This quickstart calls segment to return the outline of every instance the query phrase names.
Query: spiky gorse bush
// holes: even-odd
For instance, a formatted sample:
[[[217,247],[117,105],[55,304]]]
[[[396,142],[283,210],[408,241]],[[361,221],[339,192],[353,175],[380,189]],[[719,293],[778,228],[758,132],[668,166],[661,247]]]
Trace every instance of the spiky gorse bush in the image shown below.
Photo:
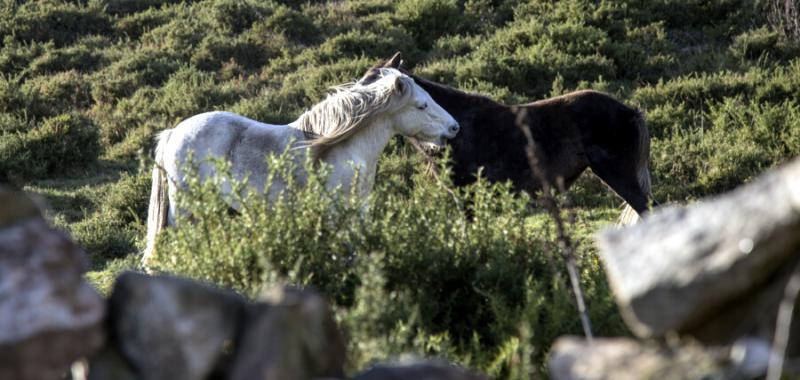
[[[159,241],[156,269],[207,280],[251,294],[278,281],[319,288],[339,309],[339,316],[347,330],[354,367],[361,367],[369,361],[403,353],[434,354],[499,374],[524,373],[540,370],[541,360],[556,335],[581,331],[569,293],[555,279],[560,267],[554,267],[546,257],[551,240],[546,229],[540,229],[543,216],[531,209],[528,195],[513,196],[506,184],[491,185],[481,181],[470,187],[450,191],[447,180],[435,180],[418,171],[409,181],[401,176],[383,177],[368,200],[326,189],[324,181],[330,169],[307,161],[304,168],[312,173],[303,184],[293,180],[297,165],[283,157],[268,157],[272,184],[276,179],[287,183],[286,189],[273,202],[258,194],[245,194],[246,184],[223,174],[202,182],[190,172],[185,189],[179,193],[178,228],[169,228]],[[588,259],[586,286],[599,320],[612,321],[610,331],[620,331],[619,319],[591,252],[583,252]],[[226,198],[219,190],[223,183],[231,184],[234,195]],[[230,169],[224,162],[217,163],[220,174]],[[230,204],[238,204],[237,212],[230,212]]]

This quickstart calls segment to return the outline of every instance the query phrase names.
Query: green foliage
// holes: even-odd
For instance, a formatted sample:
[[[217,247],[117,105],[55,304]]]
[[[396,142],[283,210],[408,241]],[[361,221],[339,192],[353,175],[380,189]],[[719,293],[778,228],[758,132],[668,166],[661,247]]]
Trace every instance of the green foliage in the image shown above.
[[[150,8],[144,11],[133,13],[117,19],[114,26],[118,34],[131,38],[140,38],[142,34],[164,24],[177,15],[177,9],[174,7],[168,11],[154,8]],[[139,3],[133,1],[130,3]]]
[[[10,113],[27,113],[25,108],[27,100],[20,88],[21,76],[0,75],[0,111]]]
[[[139,88],[145,86],[161,86],[180,66],[180,61],[175,55],[155,49],[143,49],[129,52],[123,57],[96,74],[91,80],[92,86],[92,97],[96,103],[111,103],[131,95]]]
[[[72,111],[88,108],[92,104],[91,86],[84,75],[74,70],[61,72],[51,75],[41,75],[24,82],[20,88],[27,103],[27,113],[36,116],[52,116]]]
[[[7,74],[16,74],[21,72],[26,69],[29,63],[44,52],[53,48],[53,43],[22,43],[17,41],[10,35],[4,37],[2,47],[0,47],[0,72]]]
[[[325,188],[326,167],[315,169],[309,160],[304,169],[313,173],[302,186],[290,179],[297,166],[283,157],[269,157],[270,177],[290,184],[273,203],[261,196],[235,197],[238,212],[233,217],[218,188],[222,182],[232,183],[234,195],[247,187],[226,175],[201,183],[190,171],[187,190],[178,194],[178,207],[187,212],[160,240],[155,268],[231,286],[250,295],[281,278],[300,285],[312,285],[332,297],[343,308],[342,317],[357,339],[351,343],[351,352],[358,368],[372,360],[413,349],[430,354],[449,356],[460,362],[469,357],[473,365],[484,367],[497,360],[495,348],[519,338],[519,328],[535,332],[518,345],[530,351],[538,363],[554,338],[563,333],[578,333],[580,326],[568,291],[557,282],[558,270],[550,266],[548,256],[555,246],[541,228],[541,218],[531,216],[528,197],[511,195],[508,185],[490,185],[483,181],[450,195],[442,188],[452,184],[432,182],[422,174],[415,175],[411,189],[399,178],[382,178],[366,209],[362,199]],[[622,332],[620,321],[590,247],[584,247],[585,262],[592,270],[584,279],[595,317],[608,323],[606,331]],[[503,361],[495,369],[498,375],[518,365]],[[387,340],[393,343],[384,347],[370,344]],[[373,299],[391,300],[391,307],[385,301],[372,305]],[[225,174],[226,166],[222,163],[218,170]]]
[[[776,59],[789,59],[797,57],[800,55],[797,44],[787,41],[786,36],[778,31],[772,30],[766,27],[763,27],[748,31],[736,36],[730,47],[731,53],[736,57],[742,59],[757,59],[765,56]]]
[[[211,17],[219,30],[224,31],[232,32],[237,34],[251,27],[253,23],[264,18],[273,12],[273,6],[265,5],[261,3],[253,1],[220,0],[212,3],[211,13]]]
[[[327,63],[335,62],[346,56],[357,56],[364,55],[374,57],[385,57],[390,56],[400,49],[411,52],[415,50],[413,40],[404,30],[397,28],[393,28],[383,31],[379,34],[372,32],[355,30],[341,34],[329,39],[320,46],[319,51],[316,55],[320,61]]]
[[[398,16],[402,21],[403,25],[412,33],[420,47],[424,49],[428,49],[436,39],[446,34],[457,33],[464,23],[462,13],[455,0],[405,0],[400,2],[397,7]]]
[[[178,3],[181,1],[171,0],[105,0],[104,5],[107,11],[111,14],[119,15],[126,14],[139,14],[148,10],[165,6],[165,5]]]
[[[306,15],[288,7],[278,7],[265,21],[254,25],[253,30],[259,34],[264,33],[268,30],[280,33],[290,40],[306,44],[313,42],[319,41],[320,30]]]
[[[93,49],[85,45],[55,50],[48,50],[30,63],[30,72],[36,74],[45,74],[54,72],[71,70],[84,71],[91,71],[99,67],[102,61],[102,56]]]
[[[63,46],[73,42],[85,35],[94,34],[105,34],[111,31],[110,17],[97,7],[86,7],[73,4],[53,1],[35,1],[27,2],[17,6],[15,1],[12,9],[6,9],[6,12],[12,12],[13,17],[4,17],[0,23],[0,37],[12,36],[18,41],[37,41],[41,42],[52,41],[59,46]]]
[[[18,180],[47,177],[64,174],[68,171],[74,171],[85,168],[97,159],[100,149],[97,129],[90,119],[77,114],[64,114],[56,117],[45,119],[40,126],[26,132],[16,132],[4,133],[0,142],[0,180]]]
[[[21,117],[8,113],[0,113],[0,135],[10,134],[11,133],[24,132],[28,130],[31,126],[30,120],[23,117]]]
[[[237,100],[240,89],[235,86],[225,86],[215,81],[214,77],[192,67],[183,67],[170,77],[161,90],[158,101],[153,105],[155,110],[175,118],[180,118],[206,111],[215,109]]]
[[[219,36],[211,35],[204,39],[192,57],[192,63],[200,69],[208,71],[218,71],[225,65],[236,65],[245,70],[251,70],[259,68],[266,63],[268,59],[279,56],[281,52],[278,43],[279,39],[270,39],[250,40],[246,38],[232,38],[228,36]]]
[[[96,210],[91,217],[73,224],[68,227],[74,239],[92,253],[92,267],[102,267],[108,259],[123,258],[131,252],[137,250],[136,244],[140,236],[144,233],[143,224],[147,216],[147,206],[149,201],[150,179],[146,174],[132,175],[125,174],[114,184],[104,191],[101,197],[102,201],[95,206]]]

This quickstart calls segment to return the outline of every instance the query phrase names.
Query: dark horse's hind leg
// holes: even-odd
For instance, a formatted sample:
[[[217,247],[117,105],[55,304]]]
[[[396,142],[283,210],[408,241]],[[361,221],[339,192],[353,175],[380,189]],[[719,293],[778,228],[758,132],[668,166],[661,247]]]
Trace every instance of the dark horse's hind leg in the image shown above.
[[[630,158],[624,159],[620,157],[616,157],[598,149],[594,151],[591,150],[587,151],[589,166],[595,174],[630,205],[639,215],[643,215],[648,209],[648,196],[642,188],[638,180],[637,169],[634,160]]]

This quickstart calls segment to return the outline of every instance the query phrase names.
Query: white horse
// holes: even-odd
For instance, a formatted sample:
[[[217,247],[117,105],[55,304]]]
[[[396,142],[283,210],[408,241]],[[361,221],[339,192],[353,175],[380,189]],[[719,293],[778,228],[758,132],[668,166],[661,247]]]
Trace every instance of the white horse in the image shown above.
[[[357,172],[356,189],[361,196],[369,195],[373,186],[378,157],[394,134],[412,137],[425,144],[442,147],[445,139],[454,138],[459,129],[458,123],[408,76],[395,69],[380,69],[380,79],[368,84],[350,84],[337,87],[327,98],[304,113],[295,121],[287,125],[270,125],[227,112],[209,112],[196,115],[159,134],[152,177],[152,187],[147,226],[147,246],[142,259],[145,268],[151,258],[157,234],[166,226],[174,224],[176,212],[176,192],[186,183],[181,169],[190,153],[201,180],[206,179],[215,174],[216,167],[208,158],[222,158],[231,164],[231,175],[240,180],[247,178],[249,188],[263,194],[268,174],[266,155],[283,153],[293,143],[300,147],[310,149],[314,158],[330,165],[332,170],[326,185],[330,190],[339,186],[345,191],[349,191]],[[290,154],[301,169],[306,149],[291,149]],[[286,184],[279,181],[270,187],[269,199],[274,200]],[[231,185],[224,182],[221,189],[223,195],[230,195]],[[307,173],[301,172],[297,176],[304,177]],[[239,206],[232,202],[233,209]]]

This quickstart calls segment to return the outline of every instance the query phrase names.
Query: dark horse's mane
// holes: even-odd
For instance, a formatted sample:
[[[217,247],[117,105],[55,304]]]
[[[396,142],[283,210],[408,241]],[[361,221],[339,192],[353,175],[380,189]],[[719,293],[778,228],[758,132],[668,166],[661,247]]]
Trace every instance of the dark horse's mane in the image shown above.
[[[478,170],[482,168],[482,175],[489,181],[511,181],[516,189],[532,192],[539,188],[539,182],[534,179],[525,151],[527,141],[518,125],[517,115],[522,117],[522,123],[529,126],[540,155],[540,163],[550,182],[554,184],[563,181],[564,188],[568,188],[588,167],[640,214],[646,212],[650,201],[649,146],[649,134],[641,112],[620,102],[609,95],[591,90],[578,91],[556,97],[518,105],[505,105],[482,95],[465,92],[409,73],[400,67],[399,54],[382,66],[399,68],[409,75],[461,124],[461,132],[450,141],[452,156],[453,180],[455,185],[465,185],[475,181]],[[369,80],[369,71],[362,80]]]

